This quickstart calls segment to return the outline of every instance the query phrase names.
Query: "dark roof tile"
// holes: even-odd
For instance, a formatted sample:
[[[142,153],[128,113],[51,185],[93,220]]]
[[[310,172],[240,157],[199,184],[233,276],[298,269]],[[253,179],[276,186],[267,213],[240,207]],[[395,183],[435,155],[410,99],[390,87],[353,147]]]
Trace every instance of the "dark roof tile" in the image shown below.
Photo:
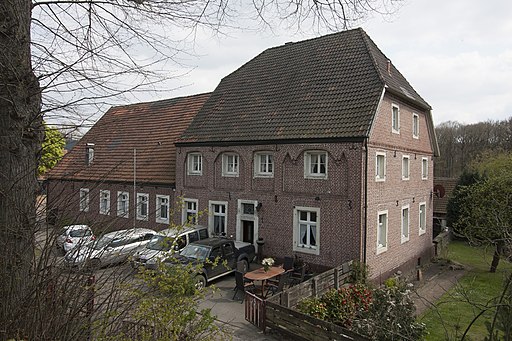
[[[385,86],[399,95],[406,96],[417,104],[428,107],[427,103],[419,96],[401,74],[391,65],[391,74],[387,72],[388,60],[361,28],[294,43],[290,43],[266,50],[223,79],[177,143],[256,141],[313,138],[350,138],[367,136],[383,90]]]

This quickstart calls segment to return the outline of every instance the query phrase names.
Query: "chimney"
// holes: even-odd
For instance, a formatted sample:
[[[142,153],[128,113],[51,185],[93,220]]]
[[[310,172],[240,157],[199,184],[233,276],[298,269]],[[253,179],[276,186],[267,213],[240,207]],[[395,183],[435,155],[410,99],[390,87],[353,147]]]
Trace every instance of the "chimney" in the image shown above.
[[[389,76],[391,76],[391,61],[389,60],[387,60],[387,71]]]

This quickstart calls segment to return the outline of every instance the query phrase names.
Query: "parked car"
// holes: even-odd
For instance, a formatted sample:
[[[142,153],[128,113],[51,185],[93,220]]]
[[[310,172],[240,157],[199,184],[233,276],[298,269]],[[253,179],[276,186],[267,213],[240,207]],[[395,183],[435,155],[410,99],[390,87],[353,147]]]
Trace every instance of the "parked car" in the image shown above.
[[[66,252],[80,245],[84,245],[96,239],[91,229],[88,225],[70,225],[68,226],[64,226],[59,233],[56,239],[56,244],[58,248]]]
[[[249,263],[253,261],[255,257],[255,249],[254,245],[245,242],[235,241],[220,237],[215,238],[209,238],[188,244],[177,256],[163,260],[171,266],[176,265],[176,263],[197,265],[201,264],[201,271],[196,276],[196,285],[200,288],[205,286],[213,280],[234,272],[238,261],[242,261],[246,270],[249,268]]]
[[[197,226],[193,227],[188,227],[182,230],[181,232],[174,228],[171,228],[161,231],[152,238],[145,248],[135,253],[133,257],[132,265],[135,269],[141,266],[145,266],[148,261],[152,259],[155,261],[158,259],[162,260],[168,255],[171,250],[173,241],[175,240],[174,252],[179,252],[188,244],[196,241],[205,239],[209,237],[208,228],[203,226]]]
[[[66,265],[70,266],[98,268],[105,265],[120,263],[127,260],[131,256],[145,247],[148,242],[152,239],[156,232],[150,229],[140,228],[133,228],[135,229],[122,230],[108,233],[104,235],[96,240],[89,243],[80,248],[72,250],[65,255],[64,260]]]

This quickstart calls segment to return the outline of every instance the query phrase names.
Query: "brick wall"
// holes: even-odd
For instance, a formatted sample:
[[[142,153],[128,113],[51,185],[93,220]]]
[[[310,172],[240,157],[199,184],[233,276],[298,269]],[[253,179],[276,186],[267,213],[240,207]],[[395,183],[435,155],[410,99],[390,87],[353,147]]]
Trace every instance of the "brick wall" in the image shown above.
[[[262,204],[257,214],[258,236],[265,240],[264,255],[282,258],[296,254],[309,263],[320,266],[335,266],[352,259],[359,259],[361,247],[361,171],[363,156],[362,143],[332,143],[330,144],[288,144],[222,147],[177,147],[177,194],[185,198],[198,200],[199,210],[207,210],[210,200],[227,202],[227,236],[241,240],[239,226],[237,232],[239,199],[254,201]],[[296,206],[320,208],[320,221],[319,256],[293,250],[293,213]],[[304,179],[304,152],[309,150],[320,150],[328,152],[328,179]],[[254,178],[253,173],[253,161],[255,153],[261,151],[272,152],[275,169],[273,178]],[[238,153],[240,160],[240,172],[238,177],[222,177],[221,155],[228,152]],[[200,152],[203,156],[203,176],[187,175],[187,153]],[[200,224],[208,225],[208,214],[199,218]]]
[[[134,218],[136,215],[134,204],[133,184],[125,183],[115,183],[103,182],[99,184],[95,182],[79,181],[71,181],[49,180],[47,184],[48,193],[47,204],[47,209],[53,212],[57,219],[56,224],[63,225],[78,223],[85,223],[91,225],[96,233],[105,231],[125,229],[134,227],[141,227],[159,230],[169,227],[169,224],[159,223],[156,222],[156,195],[169,195],[171,209],[175,201],[174,192],[170,186],[148,185],[140,185],[136,186],[136,193],[148,193],[149,203],[148,211],[149,213],[147,221]],[[128,192],[129,196],[129,208],[128,217],[117,217],[117,195],[118,191]],[[110,215],[100,214],[100,190],[110,190]],[[89,212],[83,212],[79,210],[80,188],[89,188]]]
[[[367,263],[370,267],[371,275],[374,279],[384,279],[397,270],[408,271],[412,267],[416,266],[420,257],[423,263],[431,257],[432,247],[432,225],[433,201],[431,193],[433,186],[433,155],[427,128],[425,112],[413,108],[396,98],[386,95],[382,101],[372,130],[368,148],[368,190]],[[378,211],[388,211],[388,237],[387,250],[379,254],[377,244]],[[376,153],[386,153],[386,176],[385,181],[375,181]],[[393,133],[391,127],[391,109],[393,103],[400,107],[400,134]],[[402,241],[402,210],[404,206],[409,206],[409,223],[410,229],[408,241]],[[426,232],[421,235],[419,229],[419,203],[426,203]],[[410,180],[402,180],[402,160],[404,155],[409,156]],[[419,139],[413,138],[412,129],[412,120],[413,112],[420,116]],[[428,165],[428,179],[421,179],[422,160],[426,156]]]

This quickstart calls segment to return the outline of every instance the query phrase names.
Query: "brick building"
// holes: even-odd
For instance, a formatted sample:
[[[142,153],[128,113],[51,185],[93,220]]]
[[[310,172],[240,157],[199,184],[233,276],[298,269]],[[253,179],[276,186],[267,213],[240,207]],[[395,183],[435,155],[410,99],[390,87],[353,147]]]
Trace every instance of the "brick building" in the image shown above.
[[[107,230],[123,229],[133,227],[144,227],[160,230],[166,228],[171,221],[170,210],[177,199],[175,195],[175,141],[189,124],[193,117],[208,98],[209,94],[198,95],[159,101],[112,107],[103,116],[64,157],[47,176],[47,205],[49,212],[49,220],[58,226],[73,223],[86,223],[91,225],[97,233]]]
[[[228,237],[253,243],[260,237],[264,242],[264,255],[281,258],[288,255],[299,255],[304,261],[320,268],[335,266],[351,259],[359,259],[368,263],[373,278],[379,281],[398,269],[407,270],[431,256],[432,220],[433,157],[438,151],[429,104],[425,102],[362,29],[356,29],[268,49],[223,79],[197,114],[176,144],[176,193],[186,198],[181,220],[196,216],[199,211],[208,210],[208,214],[198,217],[199,223],[208,225],[212,233],[225,233]]]
[[[96,230],[117,229],[135,226],[163,229],[170,223],[173,204],[182,196],[186,204],[174,217],[176,224],[189,220],[209,226],[210,232],[253,243],[262,237],[264,244],[263,255],[280,258],[294,254],[317,268],[336,266],[348,260],[357,259],[367,262],[374,280],[383,279],[396,270],[408,270],[431,255],[433,200],[433,157],[439,153],[430,108],[363,30],[356,29],[268,49],[223,79],[213,93],[111,108],[48,175],[48,207],[59,224],[75,222],[92,224]]]

